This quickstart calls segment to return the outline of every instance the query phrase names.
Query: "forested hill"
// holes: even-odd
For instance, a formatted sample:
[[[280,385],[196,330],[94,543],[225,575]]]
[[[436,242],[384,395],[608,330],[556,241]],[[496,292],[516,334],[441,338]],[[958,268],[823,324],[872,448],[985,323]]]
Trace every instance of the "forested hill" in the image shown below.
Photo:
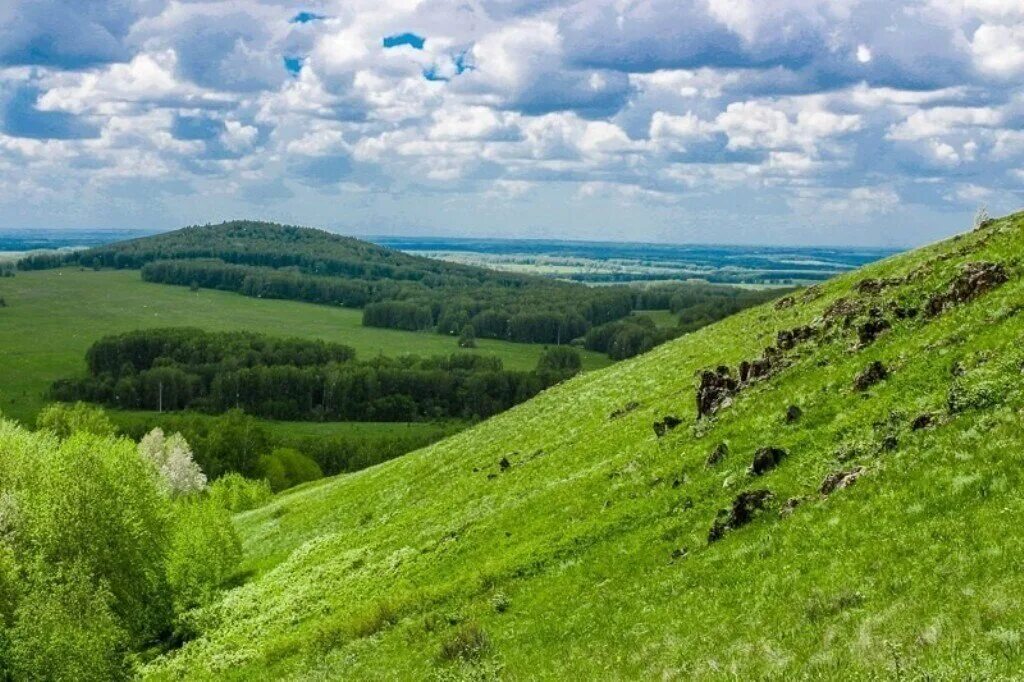
[[[357,239],[310,228],[256,221],[232,221],[220,224],[191,226],[169,232],[68,253],[41,253],[30,256],[21,263],[22,269],[38,269],[67,264],[124,269],[139,269],[152,261],[215,259],[234,264],[276,268],[293,268],[306,274],[342,276],[371,281],[382,280],[417,281],[431,288],[455,282],[478,282],[496,280],[511,286],[524,281],[524,277],[412,255]]]
[[[198,636],[143,671],[156,679],[171,679],[1018,680],[1024,667],[1024,510],[1022,338],[1024,334],[1024,213],[948,241],[893,258],[711,325],[632,360],[579,376],[450,439],[383,465],[304,488],[236,518],[246,550],[247,581],[193,618]]]
[[[695,328],[778,294],[771,291],[756,291],[694,283],[683,283],[638,289],[623,286],[591,287],[530,275],[500,272],[416,256],[315,229],[260,222],[237,221],[214,225],[194,226],[168,233],[70,253],[40,253],[20,260],[19,268],[29,270],[75,265],[97,268],[140,269],[144,281],[230,291],[260,298],[286,299],[363,309],[363,325],[532,343],[564,344],[583,337],[594,329],[624,319],[637,309],[669,309],[685,317],[686,329]],[[677,333],[632,324],[603,330],[594,350],[616,347],[619,358],[642,352]]]

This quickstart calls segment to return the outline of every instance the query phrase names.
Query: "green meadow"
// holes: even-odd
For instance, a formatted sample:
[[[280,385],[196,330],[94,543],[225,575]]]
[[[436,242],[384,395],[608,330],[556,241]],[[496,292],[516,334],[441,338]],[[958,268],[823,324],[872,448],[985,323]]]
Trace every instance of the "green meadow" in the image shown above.
[[[54,380],[84,372],[84,355],[90,344],[105,335],[150,327],[192,326],[210,330],[246,330],[281,336],[315,338],[346,344],[356,349],[358,358],[369,359],[379,354],[394,356],[405,354],[431,355],[448,354],[457,350],[455,339],[435,334],[366,327],[361,324],[362,311],[289,301],[255,299],[234,293],[205,290],[191,292],[189,288],[142,282],[138,271],[116,270],[93,271],[70,268],[19,273],[14,278],[0,278],[0,295],[8,305],[0,309],[0,357],[4,366],[0,374],[0,413],[30,422],[45,400],[46,391]],[[474,352],[499,356],[507,369],[533,369],[543,346],[481,339]],[[585,370],[611,365],[611,360],[601,354],[582,352]]]

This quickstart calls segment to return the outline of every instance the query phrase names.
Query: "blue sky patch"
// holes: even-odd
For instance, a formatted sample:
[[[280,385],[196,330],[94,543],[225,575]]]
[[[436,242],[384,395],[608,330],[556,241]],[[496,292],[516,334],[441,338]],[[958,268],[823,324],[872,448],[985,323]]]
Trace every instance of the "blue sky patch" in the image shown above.
[[[303,66],[304,59],[301,57],[297,57],[283,56],[283,63],[286,70],[293,75],[297,75],[300,73]]]
[[[289,23],[305,24],[326,19],[326,16],[307,11],[301,11],[290,19]]]
[[[392,48],[404,45],[408,45],[418,50],[423,50],[427,38],[409,32],[383,37],[383,48]]]

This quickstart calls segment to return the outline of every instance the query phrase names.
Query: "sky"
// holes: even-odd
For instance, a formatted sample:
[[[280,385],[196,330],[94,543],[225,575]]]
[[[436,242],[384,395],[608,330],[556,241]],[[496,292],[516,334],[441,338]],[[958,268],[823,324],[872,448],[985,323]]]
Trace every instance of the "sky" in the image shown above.
[[[268,219],[354,234],[515,237],[712,243],[912,246],[967,229],[980,206],[997,215],[1020,209],[1024,195],[1024,2],[1016,0],[341,0],[5,0],[0,5],[0,227],[164,229],[236,218]]]

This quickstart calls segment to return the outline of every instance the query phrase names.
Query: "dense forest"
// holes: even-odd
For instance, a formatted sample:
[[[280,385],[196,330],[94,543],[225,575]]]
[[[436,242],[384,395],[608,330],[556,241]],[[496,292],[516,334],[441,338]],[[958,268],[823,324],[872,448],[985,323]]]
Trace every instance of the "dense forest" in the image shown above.
[[[623,286],[590,287],[531,275],[513,274],[419,257],[315,229],[256,222],[238,221],[216,225],[192,226],[173,232],[75,252],[34,254],[19,262],[19,267],[26,270],[78,265],[83,267],[140,269],[145,281],[238,292],[251,297],[285,299],[363,309],[363,325],[458,335],[470,327],[475,337],[560,345],[585,336],[591,329],[626,317],[635,309],[668,308],[673,297],[688,302],[690,319],[704,324],[715,321],[735,308],[719,304],[726,297],[745,306],[773,295],[733,296],[727,287],[682,283],[640,289]],[[647,347],[658,340],[649,338],[630,347]]]
[[[281,340],[246,332],[207,332],[197,329],[173,328],[136,331],[100,339],[87,351],[87,376],[60,380],[52,388],[52,398],[62,401],[87,401],[125,409],[176,410],[189,409],[216,414],[237,408],[255,416],[284,420],[345,421],[402,421],[485,418],[504,410],[579,371],[581,360],[575,350],[557,346],[542,355],[534,372],[504,370],[500,358],[463,353],[427,358],[412,356],[355,361],[352,349],[336,344],[294,339]]]

